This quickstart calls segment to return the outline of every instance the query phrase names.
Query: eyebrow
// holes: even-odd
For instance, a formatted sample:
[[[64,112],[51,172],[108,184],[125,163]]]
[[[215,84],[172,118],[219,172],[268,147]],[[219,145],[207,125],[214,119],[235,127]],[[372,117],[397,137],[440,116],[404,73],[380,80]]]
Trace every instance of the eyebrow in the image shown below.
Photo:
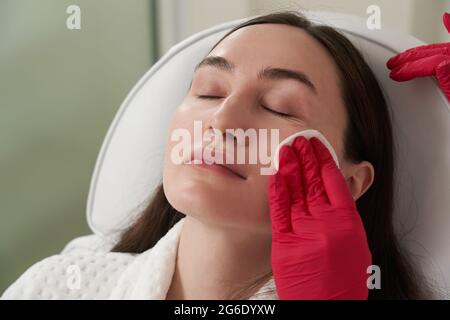
[[[267,79],[276,80],[289,79],[294,80],[298,82],[307,86],[313,93],[317,95],[317,90],[315,86],[308,76],[304,72],[289,69],[273,67],[268,67],[261,70],[258,74],[258,79]],[[220,56],[208,56],[201,61],[195,68],[194,72],[200,68],[205,66],[209,66],[228,72],[232,72],[236,69],[235,65],[226,59]]]

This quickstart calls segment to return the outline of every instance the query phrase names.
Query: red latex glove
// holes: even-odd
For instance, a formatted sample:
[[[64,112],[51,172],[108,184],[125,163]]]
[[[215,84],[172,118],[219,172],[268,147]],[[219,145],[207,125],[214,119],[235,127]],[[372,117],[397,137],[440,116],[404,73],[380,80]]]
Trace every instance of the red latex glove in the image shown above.
[[[371,264],[371,255],[367,242],[365,231],[353,198],[342,175],[328,150],[317,138],[308,140],[300,135],[291,146],[281,147],[279,170],[276,174],[269,177],[269,198],[272,227],[272,269],[278,296],[281,300],[314,299],[368,299],[367,269]]]
[[[443,43],[420,46],[415,48],[409,49],[389,59],[386,66],[391,70],[390,76],[393,80],[400,81],[406,81],[418,77],[435,76],[440,87],[450,102],[450,42]],[[450,14],[446,13],[443,16],[443,23],[449,33],[450,31]]]

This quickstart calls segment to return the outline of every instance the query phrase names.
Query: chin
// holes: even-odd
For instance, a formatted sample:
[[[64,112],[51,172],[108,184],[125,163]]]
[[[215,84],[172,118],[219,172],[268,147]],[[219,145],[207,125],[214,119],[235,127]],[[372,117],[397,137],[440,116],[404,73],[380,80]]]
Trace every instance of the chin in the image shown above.
[[[249,194],[249,188],[239,188],[236,186],[230,186],[225,183],[218,183],[218,178],[211,174],[205,177],[199,176],[191,176],[182,172],[164,175],[164,192],[169,202],[177,211],[205,222],[218,225],[257,231],[258,232],[270,232],[270,218],[267,201],[255,199],[255,194]],[[258,199],[264,199],[264,195],[261,195]]]
[[[218,192],[206,186],[193,186],[185,187],[181,185],[177,185],[173,190],[169,188],[167,197],[171,205],[177,210],[190,215],[215,217],[222,218],[230,216],[229,204],[231,200],[229,196],[221,192]]]

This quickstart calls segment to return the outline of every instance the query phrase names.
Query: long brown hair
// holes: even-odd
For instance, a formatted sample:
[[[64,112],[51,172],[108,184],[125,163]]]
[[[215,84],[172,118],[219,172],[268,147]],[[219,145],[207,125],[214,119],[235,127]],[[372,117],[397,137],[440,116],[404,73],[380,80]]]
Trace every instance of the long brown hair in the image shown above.
[[[364,224],[373,259],[372,263],[380,267],[381,273],[381,289],[369,289],[369,299],[416,299],[425,298],[425,284],[416,268],[412,263],[405,249],[401,249],[394,232],[393,221],[394,150],[390,114],[384,95],[374,74],[360,53],[346,37],[332,27],[313,24],[298,12],[282,11],[256,17],[236,26],[217,42],[213,48],[232,32],[247,26],[261,24],[282,24],[297,27],[305,31],[317,41],[331,54],[338,69],[341,95],[347,111],[348,123],[344,137],[344,154],[348,160],[357,163],[365,160],[371,163],[376,171],[373,183],[366,193],[359,198],[356,203]],[[173,208],[165,198],[162,182],[156,189],[148,205],[138,218],[122,235],[120,240],[111,251],[139,253],[150,249],[177,222],[185,216]],[[272,275],[270,274],[258,280],[250,291],[264,283]]]

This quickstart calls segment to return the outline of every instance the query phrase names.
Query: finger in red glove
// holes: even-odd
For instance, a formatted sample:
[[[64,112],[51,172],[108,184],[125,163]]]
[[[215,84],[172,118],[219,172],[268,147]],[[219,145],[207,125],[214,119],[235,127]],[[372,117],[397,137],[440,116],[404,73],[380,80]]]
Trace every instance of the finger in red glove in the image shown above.
[[[298,137],[291,147],[283,146],[280,153],[280,168],[276,175],[270,177],[269,190],[270,208],[272,223],[272,267],[278,294],[281,299],[366,299],[368,295],[366,270],[371,263],[371,257],[362,223],[352,197],[343,177],[326,147],[317,139],[313,138],[309,141],[303,137]],[[288,196],[279,192],[288,192]]]
[[[389,77],[396,81],[407,81],[417,77],[435,76],[438,83],[448,100],[450,100],[450,44],[449,42],[443,43],[419,46],[414,48],[409,49],[389,59],[386,66],[391,70]],[[445,27],[450,33],[450,15],[445,13],[442,19]]]

